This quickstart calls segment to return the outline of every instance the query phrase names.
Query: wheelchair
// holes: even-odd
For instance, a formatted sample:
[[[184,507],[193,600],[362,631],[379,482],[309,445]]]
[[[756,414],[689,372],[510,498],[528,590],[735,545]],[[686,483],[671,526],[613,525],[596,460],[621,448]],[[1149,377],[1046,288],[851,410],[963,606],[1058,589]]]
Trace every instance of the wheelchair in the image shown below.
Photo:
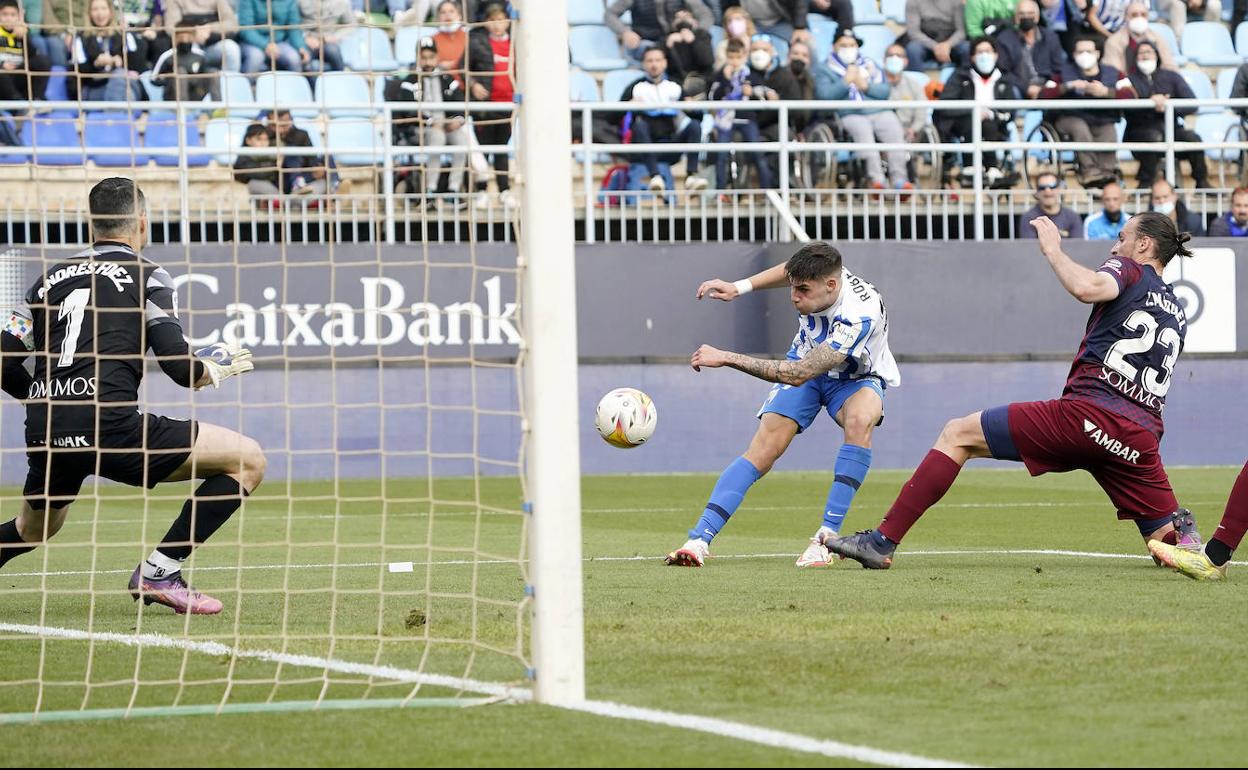
[[[794,160],[793,178],[801,180],[801,187],[826,188],[852,188],[861,189],[867,187],[866,161],[847,150],[804,150],[799,147],[793,152]],[[938,186],[944,169],[942,153],[932,150],[919,150],[908,153],[907,164],[907,177],[917,188]],[[825,144],[852,142],[852,139],[836,115],[818,117],[812,121],[798,141]],[[922,144],[938,144],[941,138],[930,122],[922,128],[915,141]],[[881,159],[887,177],[888,161],[885,153]]]

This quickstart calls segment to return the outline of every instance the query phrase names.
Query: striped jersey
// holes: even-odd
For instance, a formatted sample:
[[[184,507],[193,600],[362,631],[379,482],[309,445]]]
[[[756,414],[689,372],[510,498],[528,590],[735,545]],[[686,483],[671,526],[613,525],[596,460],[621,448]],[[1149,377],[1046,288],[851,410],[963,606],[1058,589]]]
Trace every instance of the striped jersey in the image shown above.
[[[840,366],[824,375],[841,381],[876,376],[884,386],[894,387],[900,385],[900,373],[889,348],[887,336],[888,328],[887,313],[881,296],[874,286],[843,268],[842,273],[842,287],[838,299],[827,309],[819,313],[799,316],[799,327],[787,356],[790,360],[801,360],[817,346],[826,343],[836,350],[846,352],[847,358]]]

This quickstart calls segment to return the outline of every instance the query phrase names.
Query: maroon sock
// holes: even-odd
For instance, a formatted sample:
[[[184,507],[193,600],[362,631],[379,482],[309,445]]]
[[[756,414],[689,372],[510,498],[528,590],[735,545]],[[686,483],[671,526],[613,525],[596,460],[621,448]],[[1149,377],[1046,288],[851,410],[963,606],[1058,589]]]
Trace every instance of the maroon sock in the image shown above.
[[[908,531],[929,508],[940,500],[950,487],[961,470],[961,466],[943,452],[931,449],[903,489],[878,528],[879,532],[895,543],[899,543]]]
[[[1177,545],[1178,541],[1178,531],[1173,529],[1161,537],[1161,541],[1170,545]]]
[[[1238,547],[1248,530],[1248,464],[1246,464],[1236,480],[1227,503],[1224,515],[1213,537],[1225,544],[1233,551]]]

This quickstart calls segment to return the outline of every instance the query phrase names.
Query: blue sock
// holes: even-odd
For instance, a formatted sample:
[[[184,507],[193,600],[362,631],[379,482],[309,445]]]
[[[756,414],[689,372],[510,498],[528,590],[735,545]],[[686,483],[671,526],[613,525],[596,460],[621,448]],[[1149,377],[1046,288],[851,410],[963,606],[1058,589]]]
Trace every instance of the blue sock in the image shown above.
[[[689,531],[689,538],[694,539],[702,539],[709,543],[726,524],[728,520],[740,505],[748,488],[762,476],[750,461],[738,456],[723,472],[713,490],[704,512],[694,528]]]
[[[822,525],[839,532],[856,492],[864,481],[871,464],[872,453],[870,449],[845,443],[839,451],[835,465],[835,479],[830,489]]]

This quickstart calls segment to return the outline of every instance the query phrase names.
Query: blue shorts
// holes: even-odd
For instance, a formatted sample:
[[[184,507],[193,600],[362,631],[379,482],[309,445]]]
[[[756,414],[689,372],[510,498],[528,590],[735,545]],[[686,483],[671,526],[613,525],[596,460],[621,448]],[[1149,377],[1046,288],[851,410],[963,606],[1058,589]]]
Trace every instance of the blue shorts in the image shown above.
[[[883,386],[877,377],[869,377],[847,380],[838,380],[825,376],[820,376],[799,386],[775,384],[757,415],[760,419],[764,413],[774,413],[791,419],[798,425],[799,433],[807,429],[822,408],[826,407],[828,413],[834,420],[847,399],[862,389],[872,389],[883,399]]]

